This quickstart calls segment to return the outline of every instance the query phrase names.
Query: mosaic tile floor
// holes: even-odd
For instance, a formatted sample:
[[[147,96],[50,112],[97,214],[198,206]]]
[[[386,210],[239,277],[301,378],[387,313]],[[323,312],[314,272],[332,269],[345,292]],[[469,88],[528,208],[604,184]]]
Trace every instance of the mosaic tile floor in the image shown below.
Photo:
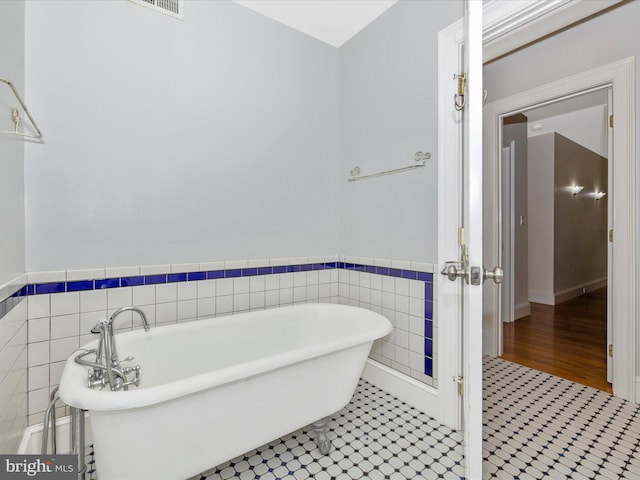
[[[203,474],[202,479],[211,480],[231,479],[290,480],[312,479],[317,480],[335,480],[368,479],[374,480],[445,479],[462,479],[464,474],[462,436],[376,387],[361,380],[351,402],[330,420],[328,435],[333,444],[333,449],[327,457],[319,453],[309,429],[300,430],[237,458]]]
[[[488,357],[484,359],[483,444],[483,479],[518,480],[548,479],[555,480],[640,480],[640,406],[613,397],[607,393],[503,360]],[[357,480],[464,479],[462,436],[365,381],[361,381],[351,402],[329,422],[329,436],[333,443],[333,451],[326,457],[319,453],[308,428],[303,429],[261,447],[190,480],[252,479],[267,480]],[[97,478],[92,448],[88,452],[89,470],[87,478],[93,480]]]
[[[484,361],[483,442],[483,479],[531,479],[573,480],[595,479],[599,480],[640,479],[640,406],[614,397],[607,393],[503,360],[486,357]]]

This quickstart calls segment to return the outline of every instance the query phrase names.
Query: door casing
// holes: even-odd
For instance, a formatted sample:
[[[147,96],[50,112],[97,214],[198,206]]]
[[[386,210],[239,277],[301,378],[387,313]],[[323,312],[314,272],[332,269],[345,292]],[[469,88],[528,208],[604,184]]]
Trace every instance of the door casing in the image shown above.
[[[502,143],[501,132],[501,118],[562,98],[611,85],[614,91],[614,121],[613,150],[615,154],[612,171],[614,193],[609,215],[613,220],[614,241],[612,245],[611,266],[613,287],[611,292],[613,353],[613,392],[615,396],[636,402],[636,348],[635,339],[636,323],[636,275],[635,268],[636,246],[636,210],[635,119],[635,59],[631,57],[626,59],[523,92],[487,105],[485,111],[485,203],[489,217],[485,226],[485,262],[490,263],[499,256],[499,246],[496,237],[497,219],[491,217],[491,212],[497,212],[498,198],[493,187],[497,186],[499,149]],[[499,356],[502,352],[502,323],[499,318],[497,295],[487,290],[484,303],[484,355]]]

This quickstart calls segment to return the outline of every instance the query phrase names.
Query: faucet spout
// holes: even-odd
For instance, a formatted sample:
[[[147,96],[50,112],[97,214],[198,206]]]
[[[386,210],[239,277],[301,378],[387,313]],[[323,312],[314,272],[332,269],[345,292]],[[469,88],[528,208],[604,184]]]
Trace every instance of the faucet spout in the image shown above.
[[[111,316],[109,322],[111,325],[112,330],[113,328],[113,322],[117,316],[126,311],[130,311],[138,313],[141,318],[145,331],[150,331],[150,326],[143,310],[137,307],[127,306],[128,307],[123,307],[115,311]]]
[[[141,319],[146,332],[150,332],[150,326],[143,310],[137,307],[127,306],[116,310],[111,316],[108,322],[108,332],[109,344],[111,348],[111,363],[114,368],[119,368],[120,364],[120,360],[117,352],[115,340],[115,335],[113,323],[116,317],[122,313],[129,311],[137,313]]]

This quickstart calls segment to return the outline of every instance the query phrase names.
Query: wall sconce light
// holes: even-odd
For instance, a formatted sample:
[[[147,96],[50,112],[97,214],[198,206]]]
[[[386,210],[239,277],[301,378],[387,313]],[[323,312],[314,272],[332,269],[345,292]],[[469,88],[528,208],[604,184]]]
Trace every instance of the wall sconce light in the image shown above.
[[[594,195],[595,199],[598,200],[602,199],[606,194],[605,192],[595,192]]]
[[[578,185],[572,185],[570,188],[571,193],[575,196],[576,195],[581,192],[584,188],[584,186]]]

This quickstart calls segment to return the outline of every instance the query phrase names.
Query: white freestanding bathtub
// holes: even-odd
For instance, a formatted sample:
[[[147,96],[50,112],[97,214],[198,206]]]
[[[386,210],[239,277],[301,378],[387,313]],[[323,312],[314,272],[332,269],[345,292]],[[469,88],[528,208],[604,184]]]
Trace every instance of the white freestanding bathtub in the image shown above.
[[[98,390],[87,387],[87,368],[73,362],[77,352],[68,359],[60,384],[59,397],[68,405],[89,411],[94,445],[100,480],[183,480],[220,464],[234,457],[337,412],[350,401],[374,340],[388,334],[392,327],[388,320],[377,313],[356,307],[328,304],[306,304],[151,328],[150,332],[136,331],[116,334],[117,349],[122,357],[132,355],[141,367],[141,385],[125,391]],[[95,348],[95,341],[83,348]]]

